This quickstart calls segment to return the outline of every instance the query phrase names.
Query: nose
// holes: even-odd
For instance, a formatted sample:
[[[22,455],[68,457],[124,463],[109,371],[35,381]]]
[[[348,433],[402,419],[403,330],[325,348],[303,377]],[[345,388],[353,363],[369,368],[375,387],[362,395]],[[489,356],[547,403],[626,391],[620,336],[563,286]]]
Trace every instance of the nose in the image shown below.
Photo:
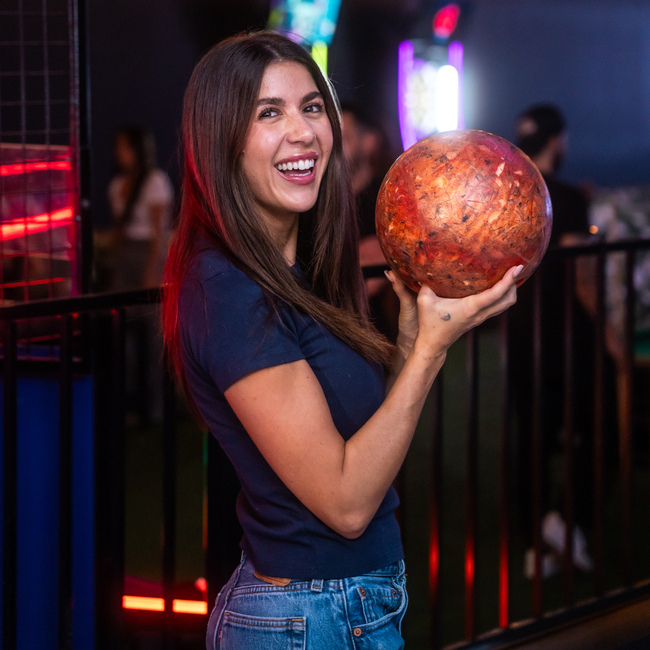
[[[300,112],[289,116],[289,121],[287,135],[290,142],[297,142],[308,143],[312,141],[314,137],[314,131],[308,118]]]

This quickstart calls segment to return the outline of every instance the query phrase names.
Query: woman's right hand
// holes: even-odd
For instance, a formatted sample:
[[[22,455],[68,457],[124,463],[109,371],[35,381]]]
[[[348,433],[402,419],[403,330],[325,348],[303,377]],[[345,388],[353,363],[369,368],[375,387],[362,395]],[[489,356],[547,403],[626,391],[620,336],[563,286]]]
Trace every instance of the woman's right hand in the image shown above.
[[[501,313],[516,302],[516,280],[524,267],[519,266],[510,268],[501,280],[491,287],[477,294],[461,298],[441,298],[430,287],[422,286],[417,296],[418,335],[414,345],[428,354],[444,354],[451,345],[465,333],[488,319]]]

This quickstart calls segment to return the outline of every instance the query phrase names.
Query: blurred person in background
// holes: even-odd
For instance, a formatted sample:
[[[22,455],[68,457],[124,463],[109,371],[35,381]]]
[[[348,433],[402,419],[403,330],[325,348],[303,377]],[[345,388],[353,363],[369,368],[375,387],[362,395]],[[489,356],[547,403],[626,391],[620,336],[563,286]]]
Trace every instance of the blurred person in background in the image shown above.
[[[566,545],[565,510],[571,504],[574,522],[572,548],[574,566],[586,572],[591,571],[593,562],[588,550],[585,532],[591,528],[593,514],[594,406],[595,287],[581,259],[576,266],[576,281],[572,303],[572,357],[571,361],[572,423],[565,422],[565,356],[565,259],[547,253],[538,270],[541,287],[541,370],[543,403],[541,409],[541,485],[542,505],[541,536],[545,547],[541,561],[542,576],[548,576],[559,570]],[[536,164],[547,185],[553,209],[553,225],[549,248],[585,244],[590,237],[589,222],[589,198],[584,191],[560,179],[558,175],[567,151],[567,131],[565,117],[555,105],[539,104],[526,109],[516,120],[516,144]],[[520,287],[517,305],[510,311],[509,368],[518,428],[518,498],[522,528],[528,548],[524,561],[524,574],[530,578],[534,576],[535,556],[532,546],[534,538],[533,487],[532,483],[533,383],[534,278]],[[617,426],[616,375],[612,359],[608,355],[605,376],[604,425],[606,444],[606,459],[614,457]],[[558,490],[551,476],[551,458],[565,447],[569,431],[573,437],[573,502],[568,505],[564,499],[564,489]]]
[[[360,236],[359,249],[361,267],[386,266],[387,262],[380,247],[375,228],[375,209],[378,192],[385,175],[395,158],[385,129],[378,118],[355,102],[343,101],[341,105],[341,120],[343,152],[351,168],[351,182],[357,209]],[[396,338],[399,303],[387,279],[381,276],[366,279],[366,287],[369,296],[371,317],[376,327],[392,341]]]
[[[167,250],[174,196],[173,187],[168,174],[157,166],[154,136],[148,128],[126,125],[117,130],[114,142],[114,154],[116,173],[109,185],[108,196],[114,225],[110,260],[111,272],[110,289],[117,291],[158,286],[161,281]]]

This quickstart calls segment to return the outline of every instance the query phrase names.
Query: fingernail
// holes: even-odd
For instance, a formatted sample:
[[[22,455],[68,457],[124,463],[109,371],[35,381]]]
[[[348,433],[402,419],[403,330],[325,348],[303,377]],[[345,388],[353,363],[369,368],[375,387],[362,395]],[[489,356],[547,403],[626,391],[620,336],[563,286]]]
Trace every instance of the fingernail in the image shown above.
[[[391,282],[393,281],[392,276],[390,272],[391,271],[385,270],[384,269],[384,273],[387,279]]]
[[[516,278],[520,275],[524,267],[523,265],[518,265],[520,266],[517,266],[514,272],[513,277]]]

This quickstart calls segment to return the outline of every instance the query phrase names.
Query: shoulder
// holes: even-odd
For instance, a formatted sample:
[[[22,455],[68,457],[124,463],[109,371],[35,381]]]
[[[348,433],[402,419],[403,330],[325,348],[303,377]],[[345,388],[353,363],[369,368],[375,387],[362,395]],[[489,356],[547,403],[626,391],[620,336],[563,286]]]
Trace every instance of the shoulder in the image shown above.
[[[213,326],[225,320],[249,319],[251,310],[258,309],[263,300],[263,293],[261,287],[245,273],[238,268],[215,248],[205,246],[197,249],[182,284],[179,299],[179,319],[189,324],[201,322]]]
[[[200,245],[196,249],[182,286],[183,291],[199,286],[212,289],[218,289],[220,293],[226,292],[230,293],[245,290],[248,294],[252,291],[261,295],[262,291],[258,284],[252,280],[249,276],[238,268],[222,253],[218,249],[205,245]]]
[[[549,192],[552,200],[571,202],[578,205],[583,205],[586,207],[588,203],[587,197],[581,189],[573,185],[555,178],[551,177],[549,178],[545,178]]]
[[[171,200],[173,196],[173,187],[169,176],[162,169],[154,169],[148,175],[143,189],[144,191],[150,199],[157,199],[165,202]]]
[[[587,233],[588,229],[589,202],[584,192],[577,187],[554,178],[546,179],[553,210],[553,227],[552,238],[555,243],[561,235],[567,233]]]
[[[196,252],[190,268],[183,281],[179,297],[178,320],[181,345],[186,362],[196,368],[202,368],[222,391],[246,374],[258,369],[303,358],[297,339],[297,326],[288,314],[280,316],[269,305],[260,286],[218,251],[212,248]]]

